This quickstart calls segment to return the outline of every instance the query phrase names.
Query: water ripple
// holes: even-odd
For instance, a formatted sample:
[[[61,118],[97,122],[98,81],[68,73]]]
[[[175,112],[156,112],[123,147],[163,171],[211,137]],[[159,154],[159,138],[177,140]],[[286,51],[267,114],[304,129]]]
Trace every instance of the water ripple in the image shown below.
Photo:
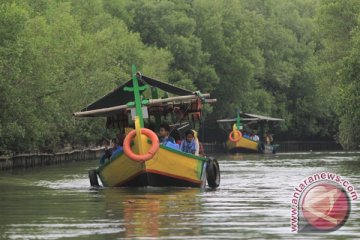
[[[358,153],[339,153],[306,153],[267,155],[252,155],[218,156],[221,170],[221,186],[218,190],[179,188],[90,188],[86,171],[96,165],[97,161],[31,171],[25,174],[14,173],[6,177],[0,176],[0,203],[2,207],[0,211],[0,239],[57,239],[62,238],[93,239],[274,239],[358,239],[360,227],[359,201],[352,202],[352,212],[348,221],[342,228],[335,232],[326,234],[291,234],[290,223],[291,198],[295,187],[306,177],[316,172],[331,171],[346,177],[359,190],[360,178],[358,174],[360,167]]]

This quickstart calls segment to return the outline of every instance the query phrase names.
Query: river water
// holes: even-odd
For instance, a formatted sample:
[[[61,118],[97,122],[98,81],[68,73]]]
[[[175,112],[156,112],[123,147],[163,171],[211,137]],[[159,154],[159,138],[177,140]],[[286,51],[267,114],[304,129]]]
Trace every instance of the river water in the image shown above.
[[[292,233],[290,226],[291,202],[295,187],[305,178],[315,173],[326,171],[334,172],[344,177],[360,192],[360,153],[302,153],[267,155],[218,155],[221,171],[221,187],[216,190],[165,188],[102,188],[96,189],[90,188],[86,172],[97,165],[97,160],[92,161],[8,172],[0,172],[0,239],[115,239],[134,238],[195,239],[360,239],[360,200],[351,201],[351,213],[345,225],[335,232],[298,234]]]

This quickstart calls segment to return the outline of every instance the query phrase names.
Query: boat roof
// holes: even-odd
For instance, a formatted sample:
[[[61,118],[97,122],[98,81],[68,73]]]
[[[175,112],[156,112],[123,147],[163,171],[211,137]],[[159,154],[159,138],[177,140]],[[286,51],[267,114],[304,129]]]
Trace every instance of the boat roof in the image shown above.
[[[130,79],[125,83],[115,89],[101,98],[86,107],[81,110],[81,112],[94,110],[98,109],[109,108],[121,105],[125,105],[129,102],[134,101],[134,92],[129,92],[124,90],[125,87],[132,87],[132,80]],[[139,86],[143,86],[147,84],[153,87],[156,87],[164,91],[179,96],[191,95],[195,94],[191,91],[175,86],[171,84],[162,82],[143,75],[142,75],[139,81]]]
[[[126,88],[131,88],[133,83],[129,80],[101,98],[84,108],[79,112],[75,112],[72,114],[76,117],[111,117],[125,112],[132,107],[127,106],[129,102],[134,102],[134,93],[131,91],[126,91]],[[157,99],[148,99],[146,106],[151,107],[149,106],[165,107],[169,105],[176,106],[174,105],[189,104],[196,101],[198,101],[200,97],[204,103],[211,103],[216,102],[216,99],[209,99],[210,94],[203,94],[198,91],[194,92],[166,83],[141,75],[138,76],[139,88],[146,85],[157,88],[177,96]],[[145,89],[141,89],[141,93],[145,91]]]
[[[244,113],[240,113],[241,121],[244,122],[256,121],[257,122],[263,121],[274,122],[284,121],[284,119],[271,117],[256,114]],[[236,122],[236,118],[232,118],[230,119],[222,119],[216,121],[219,123],[223,123]]]

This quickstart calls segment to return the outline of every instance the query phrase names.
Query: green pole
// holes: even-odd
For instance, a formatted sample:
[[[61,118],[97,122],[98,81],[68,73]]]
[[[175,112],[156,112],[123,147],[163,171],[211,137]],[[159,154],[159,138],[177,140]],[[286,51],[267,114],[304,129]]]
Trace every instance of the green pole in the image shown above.
[[[240,130],[241,124],[239,111],[238,110],[237,115],[236,122],[237,130]]]
[[[140,121],[140,127],[143,128],[144,126],[144,122],[142,112],[142,104],[140,95],[140,91],[137,77],[136,76],[136,66],[134,65],[132,65],[132,75],[133,89],[135,101],[136,112],[136,116],[138,116]]]

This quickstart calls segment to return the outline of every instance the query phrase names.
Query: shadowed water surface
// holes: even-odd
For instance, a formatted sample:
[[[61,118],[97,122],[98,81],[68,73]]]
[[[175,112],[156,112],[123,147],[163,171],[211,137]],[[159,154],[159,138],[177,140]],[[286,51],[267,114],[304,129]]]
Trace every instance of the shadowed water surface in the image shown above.
[[[291,199],[295,187],[305,178],[312,174],[325,171],[335,172],[348,180],[359,192],[360,182],[360,153],[295,153],[297,154],[257,155],[218,155],[221,171],[221,187],[216,190],[211,190],[168,188],[109,188],[91,189],[87,177],[87,170],[95,168],[97,161],[70,164],[9,172],[0,172],[0,239],[112,239],[135,238],[194,239],[304,239],[358,239],[360,232],[360,200],[351,202],[351,214],[346,224],[337,231],[325,234],[291,234],[290,221]]]

